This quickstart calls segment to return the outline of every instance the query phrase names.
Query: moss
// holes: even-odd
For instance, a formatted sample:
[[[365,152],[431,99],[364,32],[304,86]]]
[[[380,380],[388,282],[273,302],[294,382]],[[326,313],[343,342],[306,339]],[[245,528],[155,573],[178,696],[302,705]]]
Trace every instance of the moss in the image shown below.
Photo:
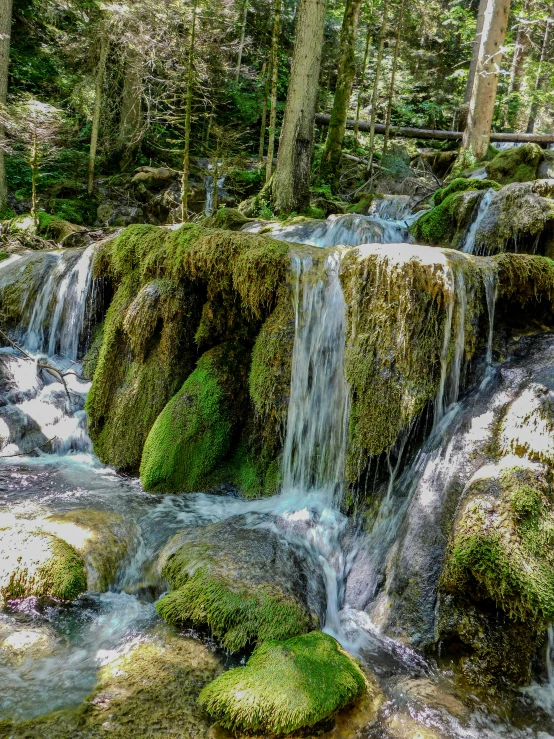
[[[228,208],[223,206],[214,214],[206,218],[202,221],[202,225],[206,228],[225,229],[236,231],[240,231],[243,226],[251,220],[246,217],[238,210],[234,208]]]
[[[450,193],[442,198],[440,204],[419,218],[410,228],[410,232],[418,243],[429,244],[437,246],[441,245],[456,248],[463,237],[472,218],[474,210],[480,196],[477,191],[472,189],[470,192],[460,191]]]
[[[524,145],[502,151],[486,165],[487,176],[491,179],[504,185],[516,182],[527,182],[536,179],[537,175],[537,170],[544,157],[543,151],[538,144],[530,143]]]
[[[554,621],[554,503],[548,483],[540,467],[528,467],[510,469],[493,468],[490,476],[471,483],[470,494],[458,516],[440,583],[446,592],[455,593],[471,592],[472,582],[513,620],[545,625]]]
[[[523,254],[510,254],[495,255],[494,260],[498,268],[498,297],[510,300],[524,307],[531,301],[543,302],[548,305],[554,303],[554,261],[545,257]]]
[[[283,735],[304,727],[311,727],[334,714],[342,707],[352,702],[367,689],[364,674],[333,638],[321,632],[312,632],[281,643],[272,641],[257,647],[246,666],[229,670],[204,689],[200,696],[200,704],[225,727],[234,731],[261,732],[266,736]]]
[[[24,598],[31,596],[49,596],[63,600],[73,600],[86,590],[87,582],[83,562],[73,547],[61,539],[48,533],[15,528],[2,530],[0,540],[0,596],[5,600]]]
[[[495,190],[500,189],[501,185],[493,180],[486,179],[482,180],[471,178],[456,178],[444,188],[437,190],[434,194],[433,201],[435,206],[439,205],[450,195],[457,192],[461,192],[471,190],[486,190],[491,188]]]
[[[0,261],[2,261],[8,258],[9,258],[10,254],[8,252],[4,251],[0,251]]]
[[[247,355],[242,347],[231,344],[226,344],[208,352],[201,357],[195,370],[187,379],[180,390],[165,407],[156,420],[145,443],[140,470],[143,487],[148,491],[167,492],[199,490],[205,485],[209,475],[225,458],[230,450],[234,431],[241,414],[244,410],[246,383],[244,368],[248,363]]]
[[[448,307],[453,301],[451,338],[444,357],[452,359],[459,321],[464,320],[464,357],[469,358],[475,350],[477,343],[477,318],[484,307],[483,278],[492,265],[460,253],[406,245],[394,252],[389,248],[368,246],[353,250],[345,256],[341,276],[347,307],[347,336],[351,337],[345,350],[345,370],[351,396],[350,437],[347,464],[347,477],[354,483],[370,457],[388,451],[399,437],[422,412],[427,404],[435,398],[439,388]],[[469,295],[465,315],[460,310],[460,302],[455,299],[454,282]]]
[[[351,213],[367,215],[375,198],[375,194],[364,193],[359,199],[358,201],[352,204],[347,208],[347,212]]]
[[[101,347],[103,342],[104,326],[104,322],[101,322],[94,330],[92,341],[90,346],[82,362],[82,376],[88,380],[92,380],[98,361]]]
[[[305,608],[292,597],[284,593],[278,586],[265,582],[247,587],[239,581],[228,579],[221,573],[207,546],[200,544],[187,544],[170,556],[162,571],[173,590],[157,602],[157,609],[161,616],[171,624],[191,623],[198,628],[208,626],[216,639],[228,650],[234,652],[240,651],[250,645],[273,639],[284,639],[309,631],[312,625],[311,619]]]

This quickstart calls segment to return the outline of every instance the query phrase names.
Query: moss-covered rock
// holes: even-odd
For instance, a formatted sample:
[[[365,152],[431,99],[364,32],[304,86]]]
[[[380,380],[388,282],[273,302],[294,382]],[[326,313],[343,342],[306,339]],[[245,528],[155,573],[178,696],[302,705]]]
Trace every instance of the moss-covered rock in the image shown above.
[[[531,660],[546,626],[554,620],[554,502],[547,472],[543,466],[506,456],[499,464],[483,467],[469,482],[464,495],[464,501],[458,513],[440,579],[440,589],[449,597],[443,606],[439,630],[445,639],[459,638],[469,649],[471,653],[461,661],[462,670],[472,681],[481,684],[497,682],[519,685],[529,680]],[[517,656],[513,651],[513,643],[518,643]],[[498,610],[504,615],[499,621]]]
[[[217,210],[214,214],[207,217],[202,221],[202,225],[206,228],[225,229],[236,231],[240,231],[243,226],[251,220],[245,216],[236,208],[230,208],[223,206]]]
[[[137,534],[133,524],[125,521],[120,514],[94,509],[76,509],[54,514],[43,520],[36,522],[40,529],[58,537],[76,550],[83,560],[87,576],[87,590],[105,592],[114,582],[118,569],[128,552],[129,544]]]
[[[442,374],[454,355],[454,346],[460,322],[463,321],[464,357],[469,358],[476,349],[478,337],[478,316],[484,308],[483,278],[494,269],[490,263],[457,252],[407,245],[367,245],[351,251],[344,258],[341,276],[347,306],[348,338],[345,355],[345,371],[351,394],[350,437],[346,474],[354,483],[370,457],[387,451],[437,394]],[[449,319],[450,333],[444,334]],[[445,349],[445,334],[449,343]]]
[[[246,666],[227,671],[204,689],[200,697],[200,704],[226,728],[249,733],[260,732],[267,736],[283,735],[305,727],[313,727],[359,697],[367,688],[365,677],[356,664],[332,637],[321,632],[316,631],[281,642],[272,641],[257,647]]]
[[[471,222],[481,197],[481,193],[474,188],[468,191],[454,192],[442,198],[439,204],[419,218],[410,227],[410,233],[418,243],[458,248],[468,227]]]
[[[533,303],[538,303],[550,307],[554,302],[554,260],[546,257],[518,254],[499,254],[494,259],[498,272],[498,300],[505,300],[522,308],[530,308]]]
[[[501,185],[493,180],[487,179],[463,178],[456,178],[445,187],[438,190],[434,193],[433,200],[435,206],[439,205],[450,195],[459,192],[474,190],[500,189]]]
[[[518,182],[526,182],[531,181],[537,178],[537,170],[544,157],[543,149],[537,144],[531,143],[527,143],[520,146],[502,151],[493,158],[486,166],[487,177],[503,185]]]
[[[198,628],[207,628],[226,649],[235,652],[271,639],[282,640],[308,631],[315,626],[323,613],[325,588],[320,576],[314,573],[315,568],[305,558],[305,553],[290,546],[284,550],[278,536],[265,528],[250,528],[248,521],[239,516],[220,523],[177,534],[168,544],[161,557],[162,573],[169,583],[171,591],[158,602],[157,607],[161,616],[171,624],[191,624]]]
[[[261,323],[273,309],[280,284],[288,277],[288,246],[260,235],[211,230],[188,224],[175,231],[146,225],[132,226],[102,247],[95,260],[95,275],[110,278],[116,291],[105,320],[102,343],[87,404],[89,430],[97,455],[106,463],[133,470],[138,469],[144,444],[154,421],[193,370],[198,356],[198,343],[207,348],[229,340],[253,342]]]
[[[248,353],[239,345],[227,343],[204,354],[177,394],[170,401],[157,418],[147,438],[143,452],[140,471],[142,485],[147,491],[158,492],[193,491],[205,487],[210,475],[222,464],[231,449],[234,433],[248,409],[248,391],[247,387]]]
[[[29,529],[23,526],[18,525],[0,530],[0,599],[5,601],[19,598],[48,596],[62,600],[71,600],[76,598],[87,589],[87,581],[83,561],[74,548],[58,537],[48,533]]]

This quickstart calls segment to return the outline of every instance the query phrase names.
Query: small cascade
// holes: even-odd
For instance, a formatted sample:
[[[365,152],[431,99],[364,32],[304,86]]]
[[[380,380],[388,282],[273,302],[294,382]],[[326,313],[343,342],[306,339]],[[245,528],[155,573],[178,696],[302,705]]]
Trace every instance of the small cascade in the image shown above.
[[[338,275],[340,255],[331,255],[325,261],[326,281],[315,271],[310,257],[293,257],[293,268],[296,278],[295,301],[296,325],[287,429],[283,456],[284,490],[305,493],[314,490],[323,491],[330,503],[340,492],[346,454],[348,415],[348,391],[344,373],[344,355],[346,324],[346,307]]]
[[[368,215],[384,220],[397,221],[404,221],[412,216],[411,207],[411,197],[404,195],[391,195],[380,198],[376,198],[373,202]]]
[[[485,293],[489,323],[489,328],[487,344],[486,361],[489,366],[492,364],[493,338],[494,330],[494,319],[498,287],[498,275],[496,271],[485,274]]]
[[[487,214],[491,202],[495,192],[492,188],[488,188],[485,192],[480,201],[476,217],[472,222],[465,237],[463,245],[460,249],[467,254],[474,254],[475,252],[476,236],[480,226]]]

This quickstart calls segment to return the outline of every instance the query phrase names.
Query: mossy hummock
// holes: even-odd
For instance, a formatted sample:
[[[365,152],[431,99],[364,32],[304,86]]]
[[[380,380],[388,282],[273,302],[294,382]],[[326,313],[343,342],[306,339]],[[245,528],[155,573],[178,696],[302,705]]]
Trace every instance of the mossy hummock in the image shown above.
[[[536,179],[538,168],[544,157],[543,151],[539,145],[535,143],[527,143],[520,146],[502,151],[495,156],[492,160],[487,163],[486,168],[487,176],[491,179],[503,185],[518,182],[527,182]]]
[[[303,605],[278,584],[262,579],[255,582],[243,582],[242,575],[248,578],[248,572],[242,567],[229,569],[220,566],[213,552],[214,547],[205,544],[189,542],[170,555],[161,573],[169,582],[172,591],[157,602],[157,610],[166,621],[176,625],[190,623],[197,627],[207,627],[224,648],[232,652],[239,652],[249,646],[273,639],[283,640],[308,631],[313,627],[313,620]],[[239,553],[242,547],[239,541],[236,546]]]
[[[45,532],[29,530],[24,527],[16,527],[0,530],[0,599],[5,601],[33,596],[48,596],[61,600],[73,600],[87,590],[87,580],[83,561],[74,548],[58,537]]]
[[[458,248],[474,216],[475,211],[482,196],[482,192],[476,188],[469,188],[465,187],[448,192],[449,187],[438,191],[440,202],[431,210],[423,215],[414,223],[410,227],[410,233],[418,243],[453,248]],[[462,182],[471,182],[466,179]]]
[[[333,715],[344,706],[350,704],[368,688],[363,674],[351,657],[345,653],[334,638],[317,630],[308,634],[290,639],[284,642],[270,641],[257,647],[245,666],[229,670],[207,686],[200,695],[200,703],[223,727],[236,732],[261,733],[265,736],[281,736],[302,728],[312,727]]]
[[[439,205],[449,196],[455,193],[473,190],[483,190],[492,189],[496,190],[500,189],[501,185],[493,180],[487,179],[480,179],[459,177],[453,180],[445,187],[438,190],[434,193],[433,200],[435,206]]]

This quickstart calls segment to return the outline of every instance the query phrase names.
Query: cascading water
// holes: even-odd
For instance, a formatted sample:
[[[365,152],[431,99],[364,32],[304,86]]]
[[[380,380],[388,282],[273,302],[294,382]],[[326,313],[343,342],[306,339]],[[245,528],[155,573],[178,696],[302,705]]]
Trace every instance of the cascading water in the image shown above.
[[[493,197],[496,193],[491,187],[485,191],[480,200],[476,217],[471,223],[465,238],[461,251],[462,251],[468,254],[475,254],[476,239],[477,233],[482,223],[486,216]]]

